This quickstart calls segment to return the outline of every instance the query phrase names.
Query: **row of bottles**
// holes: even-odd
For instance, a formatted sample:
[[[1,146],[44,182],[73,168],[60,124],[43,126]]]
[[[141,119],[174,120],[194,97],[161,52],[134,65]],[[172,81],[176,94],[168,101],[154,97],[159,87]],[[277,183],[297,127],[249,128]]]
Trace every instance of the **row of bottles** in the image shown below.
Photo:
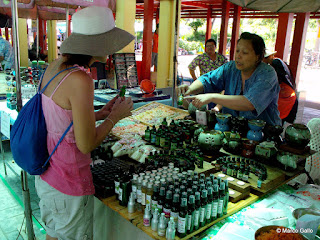
[[[257,186],[260,188],[263,181],[267,179],[267,170],[265,166],[264,165],[257,162],[255,160],[249,159],[233,156],[228,156],[226,157],[221,157],[217,158],[214,162],[215,169],[218,171],[222,171],[225,174],[236,178],[244,181],[248,182],[251,173],[257,176],[258,178]]]
[[[151,226],[153,231],[157,231],[159,236],[165,236],[167,230],[168,239],[172,239],[172,232],[176,232],[179,237],[183,237],[202,227],[227,213],[227,209],[229,197],[228,181],[224,181],[216,177],[212,173],[209,178],[202,174],[199,175],[191,171],[179,173],[171,164],[171,168],[162,169],[152,172],[141,173],[138,175],[133,175],[132,184],[132,191],[128,205],[128,212],[132,213],[136,211],[144,211],[144,226]],[[162,176],[163,171],[171,169],[174,177],[160,178],[160,182],[157,178],[152,179],[152,173],[156,176]],[[175,231],[172,228],[174,226]]]

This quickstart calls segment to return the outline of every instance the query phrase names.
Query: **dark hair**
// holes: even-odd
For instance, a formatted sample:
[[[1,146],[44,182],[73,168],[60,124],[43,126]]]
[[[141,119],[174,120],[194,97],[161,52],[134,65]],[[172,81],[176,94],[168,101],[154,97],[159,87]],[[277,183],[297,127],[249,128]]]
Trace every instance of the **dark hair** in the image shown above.
[[[205,46],[206,46],[208,42],[213,42],[216,47],[216,41],[213,39],[209,39],[205,42]]]
[[[259,55],[259,63],[261,62],[264,57],[265,51],[265,45],[264,41],[259,35],[247,32],[243,32],[240,36],[240,37],[237,42],[238,42],[242,39],[246,40],[250,40],[251,42],[256,55]]]
[[[90,68],[89,64],[92,58],[92,56],[80,54],[73,54],[66,53],[62,54],[62,56],[67,58],[66,59],[63,63],[64,64],[67,66],[72,66],[76,64],[80,66],[88,68],[89,66]]]

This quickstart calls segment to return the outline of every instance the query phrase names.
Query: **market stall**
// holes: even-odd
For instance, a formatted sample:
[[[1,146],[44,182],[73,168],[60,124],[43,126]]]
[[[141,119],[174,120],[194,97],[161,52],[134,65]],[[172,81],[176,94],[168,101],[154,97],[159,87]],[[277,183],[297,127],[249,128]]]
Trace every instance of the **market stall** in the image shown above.
[[[307,147],[305,143],[299,142],[300,148],[291,148],[294,143],[290,138],[288,129],[284,143],[280,136],[282,131],[272,135],[263,133],[264,137],[258,141],[247,139],[248,128],[243,132],[239,131],[239,126],[230,115],[230,131],[213,130],[219,127],[212,111],[202,111],[206,117],[206,126],[198,123],[189,116],[189,112],[159,103],[153,102],[134,110],[132,116],[122,120],[114,127],[108,140],[94,152],[95,165],[91,166],[96,190],[95,213],[95,239],[106,237],[113,239],[127,239],[134,236],[135,239],[165,239],[164,235],[152,227],[152,213],[147,214],[150,222],[146,224],[146,216],[148,201],[148,190],[146,190],[145,203],[136,196],[135,200],[130,198],[135,195],[134,191],[139,188],[139,177],[144,177],[146,189],[153,188],[153,193],[158,194],[157,185],[166,187],[166,194],[159,194],[168,197],[167,193],[171,194],[178,193],[181,199],[185,193],[187,198],[199,191],[202,200],[202,191],[207,193],[205,211],[210,211],[208,219],[194,230],[186,228],[186,232],[181,234],[180,221],[178,220],[175,239],[188,239],[194,236],[202,235],[204,231],[214,226],[215,232],[222,220],[229,217],[234,218],[234,214],[246,207],[253,208],[253,203],[261,200],[304,171],[305,158],[315,153]],[[220,200],[225,198],[228,194],[228,199],[216,214],[211,215],[212,207],[208,210],[207,205],[213,203],[216,195]],[[212,139],[211,143],[216,141],[218,145],[205,144],[201,139],[207,134],[218,134],[220,138]],[[232,148],[228,141],[231,133],[235,135],[233,140],[240,143],[237,148]],[[278,143],[276,148],[268,147],[266,143],[272,143],[269,138],[277,139]],[[153,198],[151,192],[150,211],[154,211],[152,202]],[[121,179],[119,185],[120,191],[114,183]],[[175,214],[171,205],[171,215]],[[170,203],[174,204],[173,200],[171,195]],[[132,209],[132,200],[136,208]],[[113,149],[113,157],[109,152]],[[301,203],[300,207],[308,206]],[[265,131],[271,131],[269,126]],[[166,211],[164,205],[161,211]],[[220,224],[219,230],[224,226]],[[164,172],[159,173],[159,168]],[[166,213],[167,223],[169,218]],[[215,192],[217,185],[219,190]]]

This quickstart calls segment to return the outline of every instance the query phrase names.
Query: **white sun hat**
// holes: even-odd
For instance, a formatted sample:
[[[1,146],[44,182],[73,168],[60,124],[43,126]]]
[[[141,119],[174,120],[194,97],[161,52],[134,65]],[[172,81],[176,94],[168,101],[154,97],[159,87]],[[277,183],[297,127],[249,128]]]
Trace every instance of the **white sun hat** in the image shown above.
[[[107,55],[110,55],[120,50],[131,42],[134,38],[134,36],[123,30],[116,27],[112,11],[108,8],[95,6],[89,6],[73,14],[72,21],[73,32],[62,44],[60,48],[60,53],[79,54],[94,56],[99,56],[103,57]]]
[[[278,52],[276,51],[271,51],[267,49],[266,48],[264,57],[266,58],[272,55],[274,55]]]

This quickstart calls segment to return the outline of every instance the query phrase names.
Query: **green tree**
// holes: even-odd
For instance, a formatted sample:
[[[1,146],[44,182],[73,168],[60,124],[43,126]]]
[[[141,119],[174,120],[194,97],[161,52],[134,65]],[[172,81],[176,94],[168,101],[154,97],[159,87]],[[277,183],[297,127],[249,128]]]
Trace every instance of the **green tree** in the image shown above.
[[[195,19],[195,20],[189,23],[188,25],[193,29],[194,33],[194,34],[198,34],[198,28],[202,27],[205,21],[204,19]]]

